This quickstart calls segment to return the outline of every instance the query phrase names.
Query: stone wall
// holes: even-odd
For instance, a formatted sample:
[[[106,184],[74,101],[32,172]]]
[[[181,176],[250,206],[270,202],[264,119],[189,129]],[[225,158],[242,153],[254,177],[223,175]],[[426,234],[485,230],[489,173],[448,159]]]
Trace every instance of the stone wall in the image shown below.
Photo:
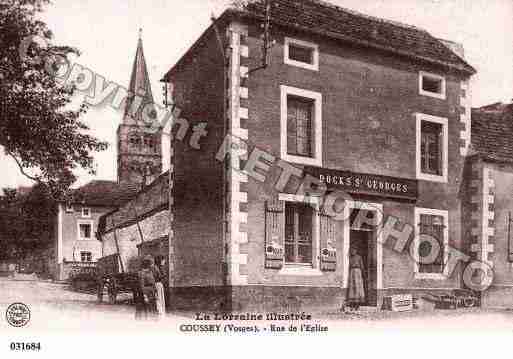
[[[103,256],[119,253],[125,270],[129,269],[131,261],[138,255],[138,245],[145,242],[149,242],[169,235],[171,228],[170,222],[171,216],[169,209],[169,173],[166,172],[159,177],[151,184],[140,192],[130,201],[121,206],[119,209],[104,216],[105,227],[102,233],[102,250]]]

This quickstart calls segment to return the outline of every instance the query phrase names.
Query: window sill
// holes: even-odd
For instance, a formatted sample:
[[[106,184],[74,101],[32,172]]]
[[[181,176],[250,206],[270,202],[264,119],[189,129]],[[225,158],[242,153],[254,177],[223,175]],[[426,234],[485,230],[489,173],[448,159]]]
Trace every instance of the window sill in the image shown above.
[[[447,276],[445,274],[439,273],[415,273],[415,279],[424,279],[439,280],[443,280],[447,279]]]
[[[446,96],[443,92],[442,94],[440,93],[431,92],[423,90],[420,90],[420,95],[434,98],[442,100],[446,100]]]
[[[290,163],[303,164],[301,165],[315,166],[322,167],[322,158],[311,157],[295,156],[296,155],[282,154],[282,159]]]
[[[417,173],[417,179],[420,180],[424,180],[434,182],[443,183],[447,183],[447,176],[443,175],[436,175],[425,173],[419,172],[421,173]]]
[[[286,58],[284,62],[284,63],[288,65],[305,69],[315,71],[319,71],[318,66],[317,64],[312,64],[304,62],[293,60],[289,58]]]
[[[281,275],[287,275],[308,276],[320,276],[323,274],[319,269],[305,266],[287,265],[285,265],[278,273]]]

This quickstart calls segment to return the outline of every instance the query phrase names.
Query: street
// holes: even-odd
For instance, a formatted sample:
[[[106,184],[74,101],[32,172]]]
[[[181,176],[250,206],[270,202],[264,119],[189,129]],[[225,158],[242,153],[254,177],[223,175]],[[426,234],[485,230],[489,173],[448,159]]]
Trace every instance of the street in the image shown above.
[[[153,321],[141,322],[135,320],[134,306],[126,304],[129,295],[119,297],[120,304],[112,305],[97,302],[96,295],[72,291],[67,285],[35,280],[13,280],[0,277],[0,310],[2,314],[0,330],[14,330],[5,321],[4,313],[8,305],[15,302],[27,303],[31,311],[31,319],[27,327],[36,330],[49,330],[110,331],[163,330],[177,331],[179,324],[195,322],[193,314],[169,314],[157,322]],[[327,325],[330,332],[358,329],[424,329],[439,330],[462,329],[472,330],[481,329],[513,329],[513,311],[506,309],[484,309],[474,308],[453,310],[417,311],[399,313],[385,311],[350,313],[332,312],[312,313],[312,323]],[[235,323],[235,321],[228,321],[225,323]]]
[[[82,331],[86,330],[103,331],[135,330],[141,327],[155,327],[156,322],[135,322],[135,306],[124,304],[111,305],[104,303],[98,304],[96,295],[74,292],[68,285],[36,280],[13,280],[5,278],[0,278],[0,310],[1,314],[0,331],[12,329],[6,322],[5,317],[6,307],[15,302],[22,302],[30,307],[31,319],[27,327],[36,330],[77,330]],[[166,316],[159,324],[160,328],[163,324],[171,329],[176,328],[175,320],[180,317]],[[129,295],[123,296],[119,295],[120,303],[131,297]]]

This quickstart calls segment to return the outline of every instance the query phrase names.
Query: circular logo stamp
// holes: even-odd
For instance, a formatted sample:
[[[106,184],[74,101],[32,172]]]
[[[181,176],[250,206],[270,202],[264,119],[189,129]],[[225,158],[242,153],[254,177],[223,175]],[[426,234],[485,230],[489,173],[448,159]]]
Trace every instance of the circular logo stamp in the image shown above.
[[[6,313],[6,317],[7,321],[11,326],[16,327],[22,327],[26,325],[30,320],[30,311],[27,305],[23,303],[13,303],[7,308]]]

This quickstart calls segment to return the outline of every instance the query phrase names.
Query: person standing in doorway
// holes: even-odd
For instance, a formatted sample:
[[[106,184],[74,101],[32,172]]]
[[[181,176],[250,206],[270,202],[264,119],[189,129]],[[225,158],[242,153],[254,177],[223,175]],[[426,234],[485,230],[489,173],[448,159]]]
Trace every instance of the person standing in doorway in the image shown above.
[[[349,280],[348,289],[347,300],[349,307],[354,310],[358,310],[359,306],[365,302],[365,294],[363,276],[364,270],[364,266],[362,258],[358,253],[355,248],[351,248],[349,260]]]

